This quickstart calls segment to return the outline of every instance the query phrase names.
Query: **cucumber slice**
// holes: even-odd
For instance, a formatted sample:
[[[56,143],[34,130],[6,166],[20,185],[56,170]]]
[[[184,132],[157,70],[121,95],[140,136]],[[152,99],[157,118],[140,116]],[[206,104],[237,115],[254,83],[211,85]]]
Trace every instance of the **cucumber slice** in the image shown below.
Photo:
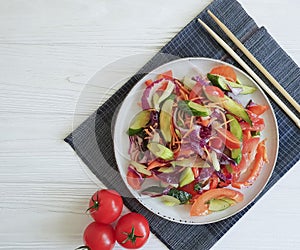
[[[212,151],[211,153],[211,157],[213,166],[217,172],[218,171],[220,170],[220,165],[219,161],[217,157],[217,155],[215,151]]]
[[[231,152],[231,157],[234,159],[237,164],[239,164],[242,158],[242,152],[240,148],[236,149],[232,149]]]
[[[210,80],[213,85],[218,87],[226,91],[230,91],[230,89],[228,86],[229,84],[231,88],[240,88],[242,89],[240,93],[241,94],[248,94],[252,93],[256,91],[256,88],[254,87],[249,86],[240,84],[241,83],[232,82],[227,80],[222,76],[211,74],[207,74],[207,78]]]
[[[211,113],[210,109],[206,107],[192,101],[179,101],[177,104],[179,109],[185,112],[190,115],[197,116],[205,117],[210,115]]]
[[[161,167],[157,170],[160,172],[165,173],[173,173],[175,170],[175,168],[170,166],[171,167]]]
[[[151,153],[152,153],[157,157],[166,160],[171,160],[173,157],[173,152],[168,148],[158,143],[156,143],[152,142],[148,144],[147,147]]]
[[[248,114],[244,108],[239,104],[227,96],[224,96],[223,106],[226,110],[235,115],[239,117],[250,124],[251,126],[252,124],[252,122]]]
[[[234,135],[241,141],[242,141],[243,133],[242,134],[242,129],[239,123],[235,117],[229,114],[226,114],[226,117],[229,121],[230,119],[230,132]]]
[[[172,121],[172,110],[174,102],[172,99],[167,99],[163,104],[161,109],[160,116],[160,129],[162,134],[164,138],[167,143],[171,142],[172,136],[170,128],[170,125]]]
[[[222,199],[212,199],[209,201],[209,205],[208,209],[212,211],[221,211],[226,209],[231,206],[230,205],[227,201],[226,201]]]
[[[229,198],[225,197],[221,199],[219,199],[225,201],[231,205],[231,206],[236,204],[236,201],[233,200]]]
[[[151,176],[152,175],[151,171],[147,170],[146,167],[145,165],[144,167],[144,165],[134,161],[130,161],[130,165],[131,165],[140,173],[144,174],[148,176]]]
[[[142,110],[144,111],[139,112],[133,119],[129,128],[128,132],[129,136],[130,136],[134,135],[138,133],[147,125],[150,120],[150,115],[151,111],[147,110]]]
[[[181,173],[179,182],[179,186],[182,187],[192,182],[193,180],[194,182],[194,175],[192,169],[188,167],[189,168],[185,168],[185,170]]]
[[[160,197],[163,203],[168,206],[172,206],[179,205],[181,204],[180,200],[179,200],[176,198],[172,196],[166,195],[164,195]]]
[[[192,77],[187,75],[187,76],[184,77],[183,82],[184,86],[188,88],[189,89],[193,89],[193,88],[197,82],[196,81],[192,79]]]
[[[213,85],[218,87],[222,89],[223,90],[228,91],[230,90],[228,86],[227,85],[227,81],[224,77],[217,75],[213,74],[209,74],[208,72],[207,77],[211,82]]]
[[[188,105],[191,110],[193,114],[193,115],[197,116],[206,117],[204,116],[209,116],[211,114],[210,109],[206,107],[192,101],[190,101],[189,100]]]

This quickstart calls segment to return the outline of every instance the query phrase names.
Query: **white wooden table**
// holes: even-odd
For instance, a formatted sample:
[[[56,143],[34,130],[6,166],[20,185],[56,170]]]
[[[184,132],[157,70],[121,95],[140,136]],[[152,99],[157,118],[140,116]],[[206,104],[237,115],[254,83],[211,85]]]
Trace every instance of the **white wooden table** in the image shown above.
[[[90,175],[71,148],[62,140],[73,128],[73,119],[77,101],[85,85],[96,71],[120,58],[140,53],[155,53],[211,1],[201,1],[187,0],[183,1],[165,0],[142,1],[138,0],[73,0],[0,0],[0,177],[0,249],[73,249],[82,243],[82,230],[92,220],[83,214],[90,196],[101,184]],[[212,248],[214,249],[300,249],[299,227],[300,217],[300,163],[289,172]],[[299,64],[300,60],[300,50],[299,16],[300,2],[296,0],[240,0],[244,7],[259,25],[264,25],[293,59]],[[86,107],[80,114],[79,121],[84,120],[98,105],[97,98],[85,103]],[[152,235],[144,249],[164,249],[162,243]],[[109,83],[103,83],[102,95],[109,89]]]

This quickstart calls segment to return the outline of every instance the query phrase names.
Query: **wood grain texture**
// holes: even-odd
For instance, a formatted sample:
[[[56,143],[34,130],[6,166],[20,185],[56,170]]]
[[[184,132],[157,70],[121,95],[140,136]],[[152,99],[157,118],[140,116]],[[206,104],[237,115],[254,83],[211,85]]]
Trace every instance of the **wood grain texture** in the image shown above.
[[[61,140],[90,114],[98,105],[114,91],[111,87],[111,82],[105,82],[94,85],[86,84],[97,71],[117,60],[136,54],[148,55],[157,51],[210,2],[189,0],[185,1],[94,0],[1,0],[0,6],[0,174],[0,249],[73,249],[82,244],[82,232],[91,220],[84,214],[89,196],[98,188],[103,186],[92,175],[68,145]],[[215,245],[213,249],[300,249],[298,226],[300,219],[300,197],[298,196],[300,172],[299,163],[257,204]],[[300,60],[298,23],[299,19],[298,11],[300,6],[298,2],[293,0],[284,1],[274,0],[240,0],[242,4],[259,25],[264,24],[270,32],[299,65]],[[152,234],[150,239],[144,249],[163,249],[164,245]],[[141,66],[140,62],[123,72],[112,72],[121,76],[132,73]]]

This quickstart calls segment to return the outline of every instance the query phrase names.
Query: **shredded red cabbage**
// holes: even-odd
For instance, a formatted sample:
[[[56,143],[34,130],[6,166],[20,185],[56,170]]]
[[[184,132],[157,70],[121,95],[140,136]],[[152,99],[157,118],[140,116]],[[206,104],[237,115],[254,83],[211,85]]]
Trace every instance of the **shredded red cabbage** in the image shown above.
[[[155,169],[151,170],[151,172],[161,180],[166,183],[173,184],[178,184],[179,182],[181,172],[181,168],[177,168],[174,172],[170,173],[165,173],[159,172],[159,171]]]

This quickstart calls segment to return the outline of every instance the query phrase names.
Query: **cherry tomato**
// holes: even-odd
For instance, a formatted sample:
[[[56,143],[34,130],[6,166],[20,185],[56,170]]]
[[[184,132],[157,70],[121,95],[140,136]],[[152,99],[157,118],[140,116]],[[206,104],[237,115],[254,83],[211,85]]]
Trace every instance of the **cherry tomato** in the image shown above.
[[[116,226],[115,231],[116,239],[119,244],[125,248],[132,249],[140,248],[141,247],[147,242],[149,235],[150,231],[149,228],[149,224],[147,220],[143,215],[136,213],[132,212],[125,215],[120,218]]]
[[[115,244],[115,233],[113,227],[110,225],[94,222],[92,222],[92,223],[88,225],[84,232],[83,238],[86,245],[86,249],[95,250],[112,250]],[[77,249],[84,249],[84,247],[81,247]]]
[[[88,210],[95,221],[100,223],[109,224],[116,220],[120,215],[122,211],[123,207],[123,202],[122,198],[116,191],[112,190],[103,189],[98,191],[94,193],[90,200]]]

